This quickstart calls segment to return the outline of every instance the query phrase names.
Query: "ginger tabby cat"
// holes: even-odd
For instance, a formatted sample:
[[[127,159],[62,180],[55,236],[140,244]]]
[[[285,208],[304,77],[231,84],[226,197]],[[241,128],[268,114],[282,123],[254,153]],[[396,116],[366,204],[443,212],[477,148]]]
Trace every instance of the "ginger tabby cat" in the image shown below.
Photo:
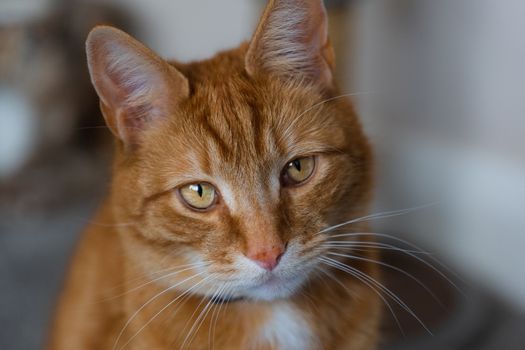
[[[381,299],[373,290],[369,278],[378,279],[378,268],[366,259],[377,259],[376,252],[362,248],[357,254],[363,259],[350,259],[334,252],[348,252],[351,245],[370,242],[366,235],[345,236],[342,232],[366,232],[358,219],[341,226],[333,226],[366,215],[372,187],[372,153],[350,102],[339,94],[333,78],[334,56],[327,34],[327,18],[322,0],[271,0],[251,41],[204,61],[186,64],[166,61],[117,28],[100,26],[93,29],[86,40],[89,70],[108,127],[117,138],[111,192],[92,224],[87,228],[71,266],[57,312],[49,347],[56,350],[115,349],[346,349],[376,349]]]

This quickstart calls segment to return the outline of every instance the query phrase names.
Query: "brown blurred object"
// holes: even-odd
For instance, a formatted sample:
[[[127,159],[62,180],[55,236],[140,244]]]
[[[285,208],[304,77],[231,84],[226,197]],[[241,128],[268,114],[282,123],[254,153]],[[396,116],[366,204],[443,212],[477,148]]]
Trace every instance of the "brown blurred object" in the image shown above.
[[[104,125],[98,110],[98,100],[90,84],[84,51],[84,41],[89,30],[96,24],[107,23],[128,29],[129,25],[125,15],[107,6],[79,1],[57,1],[49,12],[39,17],[8,24],[0,23],[0,86],[22,95],[27,102],[34,115],[35,130],[32,150],[26,166],[59,152],[68,151],[69,147],[86,150],[93,150],[107,145],[106,131],[97,127]]]
[[[24,135],[28,149],[19,165],[0,180],[1,210],[20,202],[22,211],[45,206],[51,202],[60,203],[61,194],[89,190],[96,181],[100,182],[103,177],[92,173],[106,174],[95,169],[104,169],[111,150],[111,139],[98,109],[98,99],[91,85],[87,69],[84,47],[85,38],[92,27],[101,23],[115,25],[130,31],[128,16],[123,13],[105,5],[75,1],[56,1],[49,11],[45,14],[28,19],[7,23],[0,23],[0,92],[10,96],[20,96],[28,111],[32,131]]]
[[[0,293],[2,303],[0,315],[0,349],[33,349],[40,348],[68,258],[77,239],[77,234],[85,225],[105,190],[112,139],[99,112],[98,99],[91,85],[87,71],[84,44],[88,31],[98,23],[111,24],[130,31],[130,21],[127,13],[105,5],[73,0],[47,2],[42,6],[43,0],[31,1],[12,0],[13,7],[0,2],[0,138],[0,274],[1,278]]]

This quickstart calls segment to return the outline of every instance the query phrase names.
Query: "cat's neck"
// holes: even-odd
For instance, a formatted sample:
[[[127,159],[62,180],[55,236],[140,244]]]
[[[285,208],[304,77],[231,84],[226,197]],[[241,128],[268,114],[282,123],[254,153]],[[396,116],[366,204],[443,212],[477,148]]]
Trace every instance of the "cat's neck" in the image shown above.
[[[159,348],[191,340],[193,344],[208,344],[210,333],[214,333],[212,338],[217,347],[236,349],[257,348],[266,349],[297,348],[293,346],[299,344],[301,349],[320,349],[319,341],[327,336],[333,338],[339,327],[344,328],[350,323],[357,324],[363,321],[362,314],[369,313],[371,309],[376,309],[375,299],[353,299],[352,294],[360,295],[362,288],[351,281],[346,275],[334,272],[334,277],[340,281],[331,283],[321,279],[314,279],[291,297],[269,301],[259,301],[241,298],[218,302],[207,296],[187,295],[181,290],[173,290],[162,294],[166,287],[152,284],[144,287],[142,291],[126,295],[124,321],[134,318],[123,338],[127,339],[140,332],[141,336],[132,341],[138,349],[158,343],[162,338],[166,343],[159,344]],[[170,330],[170,336],[165,337],[166,330]],[[354,315],[347,310],[357,310]],[[145,307],[153,297],[155,300]]]

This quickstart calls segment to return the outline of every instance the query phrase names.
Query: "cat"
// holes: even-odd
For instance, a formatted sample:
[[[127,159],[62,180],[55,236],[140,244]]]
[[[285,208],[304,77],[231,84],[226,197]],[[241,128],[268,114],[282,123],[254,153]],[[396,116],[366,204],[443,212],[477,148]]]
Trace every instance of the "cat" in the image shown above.
[[[379,258],[374,250],[361,249],[357,261],[330,253],[372,243],[366,235],[344,236],[340,232],[363,232],[365,226],[349,220],[365,216],[372,194],[373,155],[351,102],[339,93],[334,77],[334,56],[327,32],[326,12],[322,0],[270,0],[251,40],[232,50],[222,52],[210,59],[189,64],[166,61],[120,30],[105,26],[94,27],[87,39],[88,66],[107,126],[115,136],[116,144],[111,192],[81,240],[59,304],[48,348],[61,349],[340,349],[368,350],[377,348],[381,297],[372,291],[370,280],[380,278],[377,266],[369,261]]]

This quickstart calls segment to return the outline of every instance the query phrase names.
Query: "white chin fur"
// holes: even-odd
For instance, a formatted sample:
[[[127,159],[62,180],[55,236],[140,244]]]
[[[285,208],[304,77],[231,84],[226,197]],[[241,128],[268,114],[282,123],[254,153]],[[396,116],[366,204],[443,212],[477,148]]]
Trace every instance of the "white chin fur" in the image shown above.
[[[297,278],[289,279],[285,280],[281,278],[277,278],[276,282],[267,282],[258,286],[246,289],[242,294],[246,297],[250,299],[257,300],[270,301],[278,299],[282,299],[287,298],[294,294],[300,287],[304,279],[296,277]]]

